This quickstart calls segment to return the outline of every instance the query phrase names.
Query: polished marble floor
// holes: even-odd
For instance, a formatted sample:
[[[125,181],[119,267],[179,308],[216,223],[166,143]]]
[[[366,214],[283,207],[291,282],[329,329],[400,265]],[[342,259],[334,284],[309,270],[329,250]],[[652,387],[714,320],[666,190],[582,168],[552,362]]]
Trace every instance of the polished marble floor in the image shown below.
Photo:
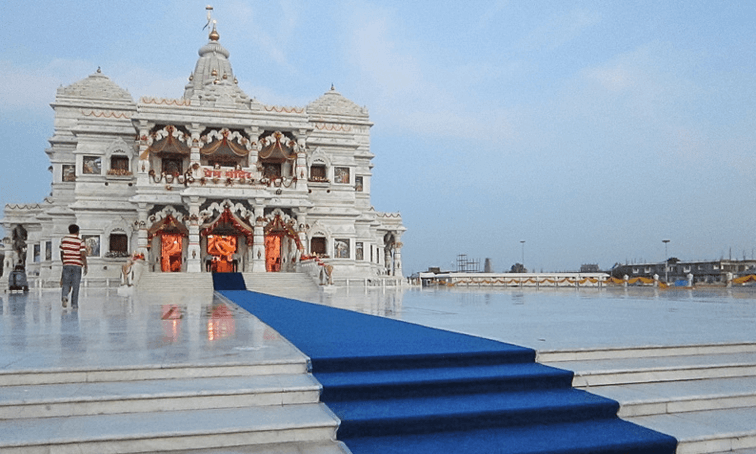
[[[115,290],[90,289],[82,291],[79,310],[61,307],[59,291],[48,290],[0,295],[0,373],[18,370],[32,370],[110,368],[232,365],[262,363],[269,361],[298,361],[304,358],[302,354],[274,331],[246,312],[214,297],[212,293],[196,294],[189,291],[185,295],[121,297]]]
[[[445,289],[367,289],[354,287],[314,291],[304,299],[308,301],[485,337],[534,348],[539,351],[756,342],[756,291],[752,288],[701,290],[607,289],[503,289],[494,291]],[[88,289],[82,291],[79,310],[61,308],[59,290],[33,290],[27,294],[0,294],[0,377],[20,371],[138,368],[165,368],[185,366],[225,366],[284,361],[304,361],[304,356],[285,339],[251,315],[209,292],[199,293],[190,291],[166,296],[147,295],[119,296],[116,290]],[[641,418],[650,426],[682,438],[690,426],[685,416],[661,415],[659,423]],[[684,389],[670,386],[641,392],[678,395]],[[743,380],[729,380],[734,390],[744,387]],[[726,426],[730,413],[716,419]],[[641,391],[622,388],[616,391],[624,394]]]
[[[342,288],[331,291],[313,291],[308,301],[480,336],[530,347],[543,351],[621,347],[709,344],[756,341],[756,291],[752,288],[703,291],[676,290],[667,292],[650,289],[578,290],[419,290]],[[280,358],[298,358],[301,354],[274,331],[249,314],[208,293],[165,296],[119,296],[115,290],[91,289],[83,291],[78,311],[61,308],[58,291],[48,290],[0,295],[0,370],[88,367],[94,365],[113,367],[129,365],[222,364],[244,363]]]
[[[689,290],[685,289],[661,290],[650,288],[576,289],[414,289],[403,291],[355,288],[315,294],[309,301],[484,337],[529,347],[542,351],[581,349],[691,345],[729,343],[756,342],[756,287],[745,287],[727,289]]]

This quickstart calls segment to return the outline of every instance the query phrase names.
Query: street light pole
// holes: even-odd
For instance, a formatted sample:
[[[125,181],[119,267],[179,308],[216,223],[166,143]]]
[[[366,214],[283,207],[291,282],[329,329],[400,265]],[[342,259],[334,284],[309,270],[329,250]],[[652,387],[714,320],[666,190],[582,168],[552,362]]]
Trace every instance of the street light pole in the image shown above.
[[[524,261],[524,250],[525,240],[520,240],[522,252],[521,253],[521,262],[523,270],[525,270]]]
[[[665,245],[665,283],[668,283],[668,262],[669,258],[668,253],[668,244],[671,240],[667,239],[663,239],[662,241]]]

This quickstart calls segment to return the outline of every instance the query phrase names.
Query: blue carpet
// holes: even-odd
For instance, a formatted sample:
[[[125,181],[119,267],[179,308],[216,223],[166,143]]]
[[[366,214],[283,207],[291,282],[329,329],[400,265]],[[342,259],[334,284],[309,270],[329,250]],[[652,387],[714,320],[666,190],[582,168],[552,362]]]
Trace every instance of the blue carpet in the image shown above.
[[[523,347],[374,316],[247,291],[241,276],[227,273],[213,275],[216,290],[275,329],[311,358],[313,373],[323,386],[322,399],[342,421],[337,436],[356,454],[381,453],[457,453],[674,454],[677,442],[674,438],[617,419],[617,402],[570,387],[573,373],[535,363],[535,351]]]

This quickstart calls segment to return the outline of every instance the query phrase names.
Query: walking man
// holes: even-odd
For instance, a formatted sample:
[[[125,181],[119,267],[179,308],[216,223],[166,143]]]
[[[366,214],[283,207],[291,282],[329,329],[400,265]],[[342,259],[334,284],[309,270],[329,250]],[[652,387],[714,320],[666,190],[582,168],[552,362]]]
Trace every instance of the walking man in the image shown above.
[[[62,306],[66,307],[68,302],[69,292],[71,295],[71,306],[74,310],[78,308],[78,296],[82,272],[86,275],[88,270],[87,263],[87,252],[85,243],[79,236],[79,227],[75,223],[68,226],[69,234],[63,237],[60,247],[61,259],[63,264],[61,280],[62,292]]]

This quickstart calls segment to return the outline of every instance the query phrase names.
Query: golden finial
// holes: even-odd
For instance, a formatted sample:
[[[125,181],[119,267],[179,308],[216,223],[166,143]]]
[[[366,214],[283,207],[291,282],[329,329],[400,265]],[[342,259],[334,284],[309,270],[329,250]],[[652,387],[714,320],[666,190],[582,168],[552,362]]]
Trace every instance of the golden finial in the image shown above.
[[[218,31],[217,33],[216,25],[217,21],[215,20],[213,20],[213,28],[209,35],[209,39],[213,41],[218,41],[220,36],[219,35]]]

